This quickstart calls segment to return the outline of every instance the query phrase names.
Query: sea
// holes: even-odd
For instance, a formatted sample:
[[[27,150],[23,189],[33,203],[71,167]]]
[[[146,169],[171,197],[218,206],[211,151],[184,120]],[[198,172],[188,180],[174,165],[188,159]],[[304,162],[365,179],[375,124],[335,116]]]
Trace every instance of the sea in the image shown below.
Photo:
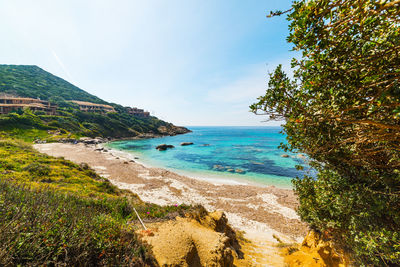
[[[209,127],[197,126],[195,127],[188,127],[192,132],[188,134],[158,138],[120,141],[112,142],[108,146],[113,149],[119,150],[127,153],[144,165],[163,168],[187,176],[223,184],[242,184],[273,185],[280,188],[292,188],[291,180],[296,177],[302,177],[307,167],[307,159],[301,154],[286,152],[277,147],[282,143],[287,143],[281,127]],[[173,145],[175,148],[159,151],[155,148],[161,144]],[[182,142],[192,142],[194,145],[180,146]],[[297,170],[296,165],[306,167],[303,171]]]

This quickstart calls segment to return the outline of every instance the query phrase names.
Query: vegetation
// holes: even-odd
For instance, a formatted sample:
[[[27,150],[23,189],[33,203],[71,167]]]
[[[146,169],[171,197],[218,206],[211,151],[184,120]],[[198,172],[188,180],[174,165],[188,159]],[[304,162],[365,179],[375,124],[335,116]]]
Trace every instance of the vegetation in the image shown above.
[[[4,65],[0,65],[0,93],[6,93],[26,97],[38,98],[49,101],[58,105],[57,115],[48,115],[40,111],[33,113],[28,110],[0,116],[0,131],[5,131],[10,135],[15,131],[19,132],[22,128],[29,135],[33,135],[30,129],[41,130],[55,130],[51,136],[56,132],[60,135],[58,138],[86,136],[93,137],[99,136],[104,137],[120,138],[125,137],[133,137],[144,133],[164,135],[170,133],[174,134],[176,128],[173,124],[165,122],[154,117],[144,118],[136,117],[127,113],[124,107],[120,105],[106,102],[97,97],[90,94],[60,78],[53,75],[43,70],[36,66]],[[117,112],[109,113],[92,113],[80,111],[78,106],[66,100],[77,100],[112,105]],[[52,139],[58,139],[54,135]],[[161,129],[163,128],[167,129],[167,131]]]
[[[0,265],[56,265],[61,263],[68,265],[131,265],[135,264],[154,263],[145,246],[140,243],[133,232],[134,228],[124,224],[124,209],[118,212],[117,208],[124,208],[123,203],[107,203],[113,206],[113,213],[95,200],[79,198],[71,195],[61,195],[48,190],[29,190],[25,188],[8,182],[0,181],[1,200],[0,205],[0,227],[1,231],[0,240]]]
[[[51,157],[35,151],[30,144],[18,140],[2,139],[0,145],[0,265],[107,265],[154,265],[154,261],[147,247],[140,242],[134,232],[139,228],[136,216],[132,211],[134,207],[145,221],[160,220],[185,213],[192,208],[186,205],[161,207],[153,204],[143,203],[136,195],[125,190],[121,190],[114,186],[107,180],[99,176],[85,164],[78,165],[64,159]]]
[[[83,112],[78,109],[71,108],[67,110],[60,107],[59,115],[44,115],[39,112],[34,113],[27,109],[22,114],[12,113],[0,116],[0,131],[9,136],[16,137],[20,137],[27,141],[32,141],[37,138],[50,140],[56,140],[62,138],[71,138],[84,136],[95,137],[110,137],[114,138],[133,137],[143,133],[158,134],[162,135],[167,133],[160,131],[160,127],[164,127],[173,133],[175,126],[169,123],[159,120],[155,117],[143,118],[137,118],[131,115],[124,113],[110,113],[104,114]]]
[[[95,96],[90,94],[62,79],[47,72],[36,66],[10,65],[0,65],[0,92],[8,93],[26,97],[39,98],[43,100],[62,100],[62,99],[69,100],[77,100],[103,104],[107,104],[106,102]]]
[[[351,253],[357,265],[383,265],[396,266],[400,265],[400,91],[400,23],[400,1],[381,1],[313,0],[309,1],[295,1],[291,9],[286,12],[272,12],[271,16],[288,13],[290,34],[287,40],[302,54],[302,58],[291,60],[295,76],[291,79],[285,74],[280,66],[270,75],[269,90],[250,108],[255,112],[268,114],[271,119],[286,119],[284,129],[289,143],[285,149],[307,153],[313,166],[318,172],[317,178],[307,176],[294,180],[294,187],[300,199],[299,215],[313,227],[332,236]]]

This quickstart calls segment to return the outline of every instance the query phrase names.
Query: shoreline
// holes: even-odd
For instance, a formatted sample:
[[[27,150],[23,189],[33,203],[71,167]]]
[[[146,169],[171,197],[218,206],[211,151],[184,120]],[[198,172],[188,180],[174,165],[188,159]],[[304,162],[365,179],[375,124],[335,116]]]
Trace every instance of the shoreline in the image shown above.
[[[229,174],[230,173],[225,173],[225,175],[213,175],[206,172],[194,172],[190,170],[186,171],[186,170],[171,169],[166,167],[154,165],[141,160],[143,155],[139,153],[137,154],[133,152],[128,152],[114,148],[108,145],[113,141],[97,145],[102,148],[107,149],[110,153],[114,153],[119,157],[123,157],[136,162],[142,165],[147,168],[157,168],[166,170],[177,174],[183,176],[190,178],[207,182],[216,185],[246,185],[260,187],[268,187],[273,186],[279,189],[283,189],[292,190],[292,186],[274,185],[255,181],[249,178],[239,178]],[[229,176],[229,178],[224,178],[224,176]],[[243,177],[247,177],[244,174]]]
[[[104,144],[93,145],[57,143],[35,144],[34,148],[41,152],[57,157],[63,157],[76,163],[86,163],[102,176],[108,179],[115,185],[123,189],[128,189],[137,194],[143,201],[163,205],[188,204],[192,205],[201,204],[209,211],[218,210],[224,211],[227,216],[229,224],[236,229],[244,232],[247,239],[274,244],[278,243],[274,236],[278,236],[284,243],[301,242],[307,232],[307,226],[301,222],[295,211],[298,204],[297,198],[291,189],[284,189],[273,186],[262,186],[250,184],[216,184],[206,180],[189,177],[164,169],[152,167],[138,162],[125,152],[114,149],[106,152],[100,150]]]

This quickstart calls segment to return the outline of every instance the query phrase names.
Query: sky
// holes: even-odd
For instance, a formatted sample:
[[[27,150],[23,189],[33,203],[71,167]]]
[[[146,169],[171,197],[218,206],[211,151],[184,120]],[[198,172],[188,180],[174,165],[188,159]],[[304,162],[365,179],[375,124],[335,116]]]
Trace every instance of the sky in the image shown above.
[[[161,119],[183,126],[250,126],[279,125],[279,122],[264,122],[268,118],[249,113],[249,106],[267,90],[268,74],[279,64],[289,71],[290,61],[294,54],[286,40],[288,33],[288,23],[284,17],[266,18],[270,10],[285,10],[291,7],[291,1],[287,0],[130,0],[1,0],[0,5],[0,64],[36,65],[109,102],[142,108]]]

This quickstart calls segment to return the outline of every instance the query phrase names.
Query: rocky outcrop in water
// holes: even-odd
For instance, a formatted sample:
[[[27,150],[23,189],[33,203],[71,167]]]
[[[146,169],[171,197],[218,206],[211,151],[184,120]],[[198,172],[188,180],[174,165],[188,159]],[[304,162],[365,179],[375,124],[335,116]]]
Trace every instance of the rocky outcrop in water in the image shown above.
[[[184,146],[192,145],[195,143],[191,142],[183,142],[179,145]]]
[[[177,126],[170,124],[172,125],[165,126],[161,126],[157,128],[157,132],[158,130],[159,134],[164,135],[174,136],[179,134],[183,134],[191,132],[190,130],[184,127]]]
[[[174,148],[174,146],[172,145],[163,144],[159,145],[155,148],[160,151],[164,151],[170,148]]]
[[[230,166],[214,165],[212,169],[218,171],[222,172],[225,171],[233,173],[235,172],[239,174],[245,174],[246,172],[247,171],[237,168],[236,169]]]

